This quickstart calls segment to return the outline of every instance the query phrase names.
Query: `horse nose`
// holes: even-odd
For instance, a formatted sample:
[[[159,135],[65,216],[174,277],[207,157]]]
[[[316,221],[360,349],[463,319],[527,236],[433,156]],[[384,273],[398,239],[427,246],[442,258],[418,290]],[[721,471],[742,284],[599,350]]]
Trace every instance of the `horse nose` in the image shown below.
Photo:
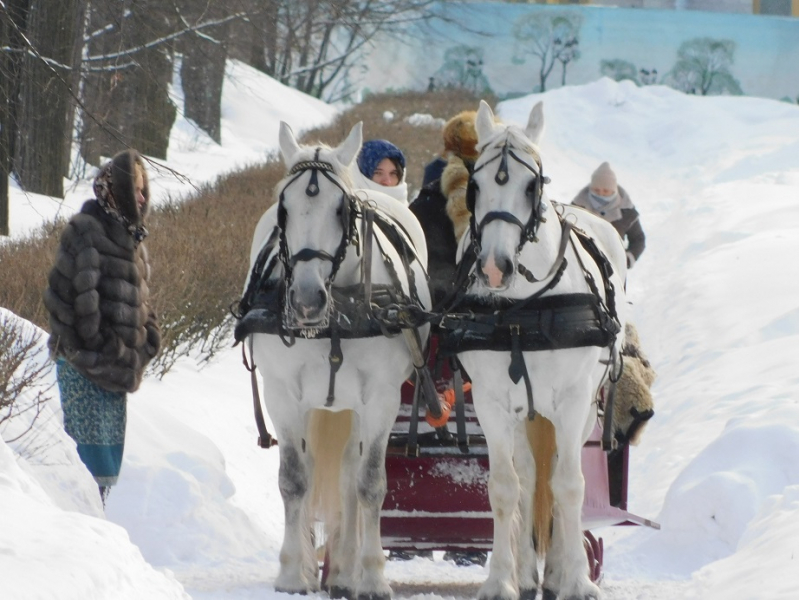
[[[505,256],[497,257],[492,253],[485,257],[481,257],[478,262],[479,271],[485,283],[492,289],[498,289],[507,285],[508,280],[513,272],[513,262],[509,257]]]
[[[322,320],[327,308],[328,296],[326,290],[322,289],[308,290],[291,288],[289,292],[289,302],[290,306],[296,315],[305,323],[312,323]]]

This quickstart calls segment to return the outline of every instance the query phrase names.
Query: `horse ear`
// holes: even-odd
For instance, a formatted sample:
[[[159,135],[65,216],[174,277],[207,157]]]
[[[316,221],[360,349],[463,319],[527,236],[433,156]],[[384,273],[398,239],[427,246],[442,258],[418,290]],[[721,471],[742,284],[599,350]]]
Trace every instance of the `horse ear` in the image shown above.
[[[343,166],[348,167],[354,160],[361,148],[363,139],[362,136],[362,122],[358,122],[353,127],[345,141],[335,150],[335,155],[338,160]]]
[[[292,130],[286,122],[282,121],[280,122],[279,137],[279,147],[285,164],[288,166],[293,158],[300,149]]]
[[[494,117],[493,112],[488,104],[483,100],[481,99],[475,122],[475,127],[478,137],[478,143],[483,141],[490,137],[494,129]]]
[[[525,132],[528,137],[533,143],[538,144],[543,136],[544,128],[545,122],[544,124],[543,102],[541,101],[535,104],[530,113],[527,125]]]

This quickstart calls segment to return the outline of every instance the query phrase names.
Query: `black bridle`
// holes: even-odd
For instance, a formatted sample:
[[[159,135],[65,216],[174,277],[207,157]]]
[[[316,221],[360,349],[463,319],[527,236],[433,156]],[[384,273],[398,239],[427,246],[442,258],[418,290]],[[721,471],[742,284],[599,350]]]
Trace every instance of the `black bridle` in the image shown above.
[[[539,158],[534,166],[519,157],[514,151],[513,147],[507,139],[502,145],[500,153],[474,169],[470,177],[467,189],[467,207],[471,214],[470,227],[475,250],[479,253],[483,228],[490,223],[496,220],[504,221],[520,227],[520,238],[516,251],[518,255],[525,243],[537,241],[536,234],[541,223],[545,222],[542,205],[543,185],[549,182],[549,178],[543,175],[542,165]],[[493,162],[499,159],[499,164],[494,180],[498,185],[503,186],[509,182],[508,156],[523,166],[534,175],[525,192],[532,205],[532,210],[529,218],[525,224],[513,214],[506,211],[492,211],[486,214],[478,224],[475,213],[476,196],[479,191],[479,187],[474,179],[474,174]]]
[[[324,285],[329,288],[344,259],[348,245],[352,244],[358,246],[358,233],[355,221],[357,214],[357,200],[334,175],[334,169],[331,163],[319,160],[320,148],[316,148],[314,160],[299,162],[292,167],[288,175],[294,177],[283,186],[279,196],[277,224],[279,231],[279,259],[284,267],[286,287],[290,286],[294,267],[300,262],[305,262],[316,259],[330,261],[332,265],[330,274]],[[318,177],[320,173],[342,191],[339,211],[342,228],[342,238],[333,256],[326,251],[312,248],[304,248],[293,254],[289,253],[286,235],[286,225],[287,213],[285,207],[285,191],[307,171],[311,171],[311,176],[305,191],[307,197],[316,197],[320,191]]]

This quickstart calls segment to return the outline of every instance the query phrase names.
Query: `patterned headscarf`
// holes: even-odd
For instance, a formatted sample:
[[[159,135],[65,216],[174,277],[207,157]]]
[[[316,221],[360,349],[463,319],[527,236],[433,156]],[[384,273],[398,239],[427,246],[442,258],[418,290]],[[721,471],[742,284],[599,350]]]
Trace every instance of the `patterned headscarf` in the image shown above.
[[[377,167],[382,160],[386,158],[391,159],[398,168],[399,172],[399,180],[403,180],[403,175],[406,163],[404,155],[398,147],[391,143],[385,140],[369,140],[363,144],[357,159],[359,169],[364,176],[371,179]]]
[[[121,223],[127,230],[134,239],[135,245],[137,245],[146,238],[149,233],[144,225],[137,226],[133,224],[123,215],[119,211],[113,192],[113,178],[112,174],[113,162],[108,162],[101,170],[95,179],[93,185],[94,194],[98,203],[105,212],[115,220]]]

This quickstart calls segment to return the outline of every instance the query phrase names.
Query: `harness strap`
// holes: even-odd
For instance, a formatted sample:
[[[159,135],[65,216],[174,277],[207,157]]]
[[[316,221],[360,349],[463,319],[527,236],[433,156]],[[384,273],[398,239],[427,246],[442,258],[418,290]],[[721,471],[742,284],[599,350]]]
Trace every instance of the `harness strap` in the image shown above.
[[[509,375],[514,384],[518,384],[520,379],[524,378],[528,402],[528,418],[531,422],[535,417],[536,413],[534,406],[533,392],[528,370],[526,366],[521,348],[520,339],[520,325],[510,325],[511,341],[511,363],[508,370]]]
[[[371,276],[371,271],[373,247],[373,228],[375,211],[372,207],[365,206],[363,210],[364,246],[362,263],[361,264],[361,271],[362,281],[364,285],[364,293],[366,308],[371,314],[372,283]]]
[[[266,426],[260,399],[256,374],[256,367],[254,363],[254,358],[250,361],[247,360],[245,345],[243,343],[242,348],[242,357],[245,368],[250,372],[251,378],[251,384],[254,407],[255,420],[259,435],[257,442],[259,447],[267,449],[278,444],[277,439],[272,436],[268,431]],[[253,357],[253,337],[249,336],[250,356]]]
[[[468,453],[468,438],[466,433],[465,412],[465,401],[463,387],[463,379],[460,362],[453,358],[451,363],[453,374],[453,379],[455,399],[457,441],[460,451],[465,454]]]
[[[336,375],[343,361],[343,354],[341,349],[340,336],[337,324],[331,323],[331,347],[329,355],[329,360],[330,370],[328,394],[325,405],[327,407],[332,407],[335,399],[335,383]]]
[[[552,276],[559,270],[564,271],[562,264],[565,259],[565,253],[570,237],[571,232],[574,227],[572,223],[565,219],[561,219],[561,238],[556,258],[547,274],[542,279],[536,279],[530,271],[519,262],[517,269],[530,283],[535,283],[546,279]]]
[[[413,402],[410,415],[408,437],[406,447],[406,456],[418,457],[419,453],[418,442],[418,432],[419,410],[421,387],[417,376],[414,385]]]
[[[615,400],[616,382],[610,379],[608,395],[605,404],[605,409],[603,425],[603,433],[601,443],[603,450],[607,452],[616,449],[617,445],[613,430],[613,416]]]

